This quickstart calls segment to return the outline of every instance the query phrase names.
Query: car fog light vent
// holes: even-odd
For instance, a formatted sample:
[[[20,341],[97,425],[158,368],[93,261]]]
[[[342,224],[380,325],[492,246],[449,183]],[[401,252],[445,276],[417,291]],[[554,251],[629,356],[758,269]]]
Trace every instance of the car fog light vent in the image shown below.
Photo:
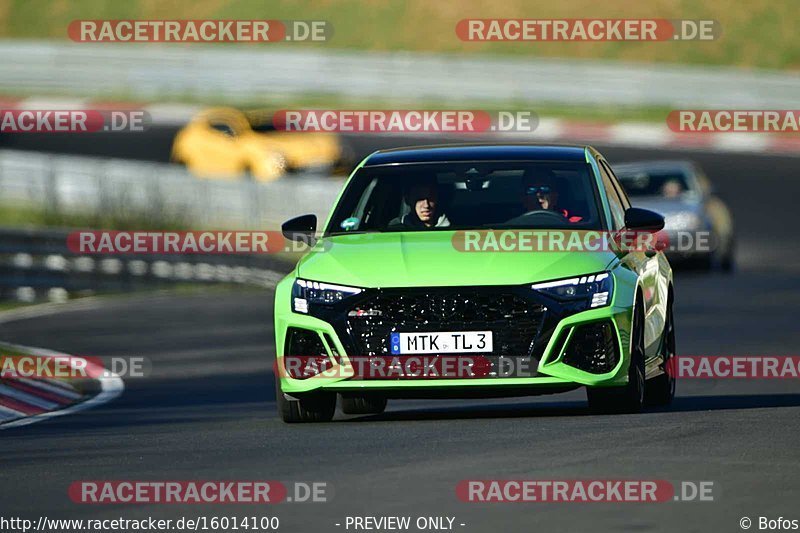
[[[592,373],[607,373],[615,368],[619,360],[618,348],[612,324],[606,321],[577,326],[575,329],[564,352],[563,362],[568,365]]]
[[[332,361],[318,333],[305,329],[291,327],[287,331],[283,363],[287,375],[295,379],[306,379],[332,368]]]

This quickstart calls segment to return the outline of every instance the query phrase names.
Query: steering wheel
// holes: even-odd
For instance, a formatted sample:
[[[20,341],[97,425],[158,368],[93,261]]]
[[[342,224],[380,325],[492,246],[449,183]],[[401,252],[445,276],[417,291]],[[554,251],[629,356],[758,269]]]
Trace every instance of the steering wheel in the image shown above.
[[[565,219],[563,215],[554,211],[541,209],[542,210],[536,210],[525,213],[521,216],[523,217],[544,216],[558,219],[560,221],[564,223]]]

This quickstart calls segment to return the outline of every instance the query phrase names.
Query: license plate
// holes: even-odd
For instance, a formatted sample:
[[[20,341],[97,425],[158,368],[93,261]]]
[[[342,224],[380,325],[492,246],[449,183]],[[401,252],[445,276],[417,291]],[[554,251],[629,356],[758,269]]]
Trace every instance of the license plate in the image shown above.
[[[390,337],[391,353],[396,355],[403,354],[435,354],[458,353],[489,353],[493,351],[492,336],[492,331],[464,331],[460,332],[435,332],[413,333],[392,333]]]

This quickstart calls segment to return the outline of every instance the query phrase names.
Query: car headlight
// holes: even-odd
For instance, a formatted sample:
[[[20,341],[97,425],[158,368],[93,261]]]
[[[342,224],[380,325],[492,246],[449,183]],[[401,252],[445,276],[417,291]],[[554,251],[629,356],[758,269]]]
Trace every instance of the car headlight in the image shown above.
[[[674,230],[690,230],[699,229],[702,225],[702,220],[697,214],[689,212],[681,212],[665,216],[665,229]]]
[[[607,271],[590,275],[533,284],[532,288],[561,302],[572,304],[578,310],[602,307],[610,304],[613,291],[613,279]]]
[[[286,162],[286,158],[280,153],[269,151],[265,155],[265,159],[271,164],[281,169],[285,169],[287,164]]]
[[[309,310],[309,305],[322,305],[338,303],[346,298],[360,293],[363,289],[351,287],[327,283],[300,279],[296,279],[292,289],[292,308],[293,312],[308,314]]]

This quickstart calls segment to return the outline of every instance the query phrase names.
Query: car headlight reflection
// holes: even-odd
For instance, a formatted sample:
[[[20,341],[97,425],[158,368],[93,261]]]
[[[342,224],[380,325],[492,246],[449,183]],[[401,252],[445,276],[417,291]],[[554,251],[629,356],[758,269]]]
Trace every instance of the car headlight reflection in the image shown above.
[[[338,303],[346,298],[360,293],[363,289],[302,279],[296,279],[292,289],[292,308],[293,312],[308,314],[310,305],[321,305]]]
[[[611,302],[613,291],[613,281],[608,271],[590,275],[538,283],[532,285],[532,289],[536,290],[561,302],[570,303],[577,307],[576,311],[581,310],[606,306]]]

